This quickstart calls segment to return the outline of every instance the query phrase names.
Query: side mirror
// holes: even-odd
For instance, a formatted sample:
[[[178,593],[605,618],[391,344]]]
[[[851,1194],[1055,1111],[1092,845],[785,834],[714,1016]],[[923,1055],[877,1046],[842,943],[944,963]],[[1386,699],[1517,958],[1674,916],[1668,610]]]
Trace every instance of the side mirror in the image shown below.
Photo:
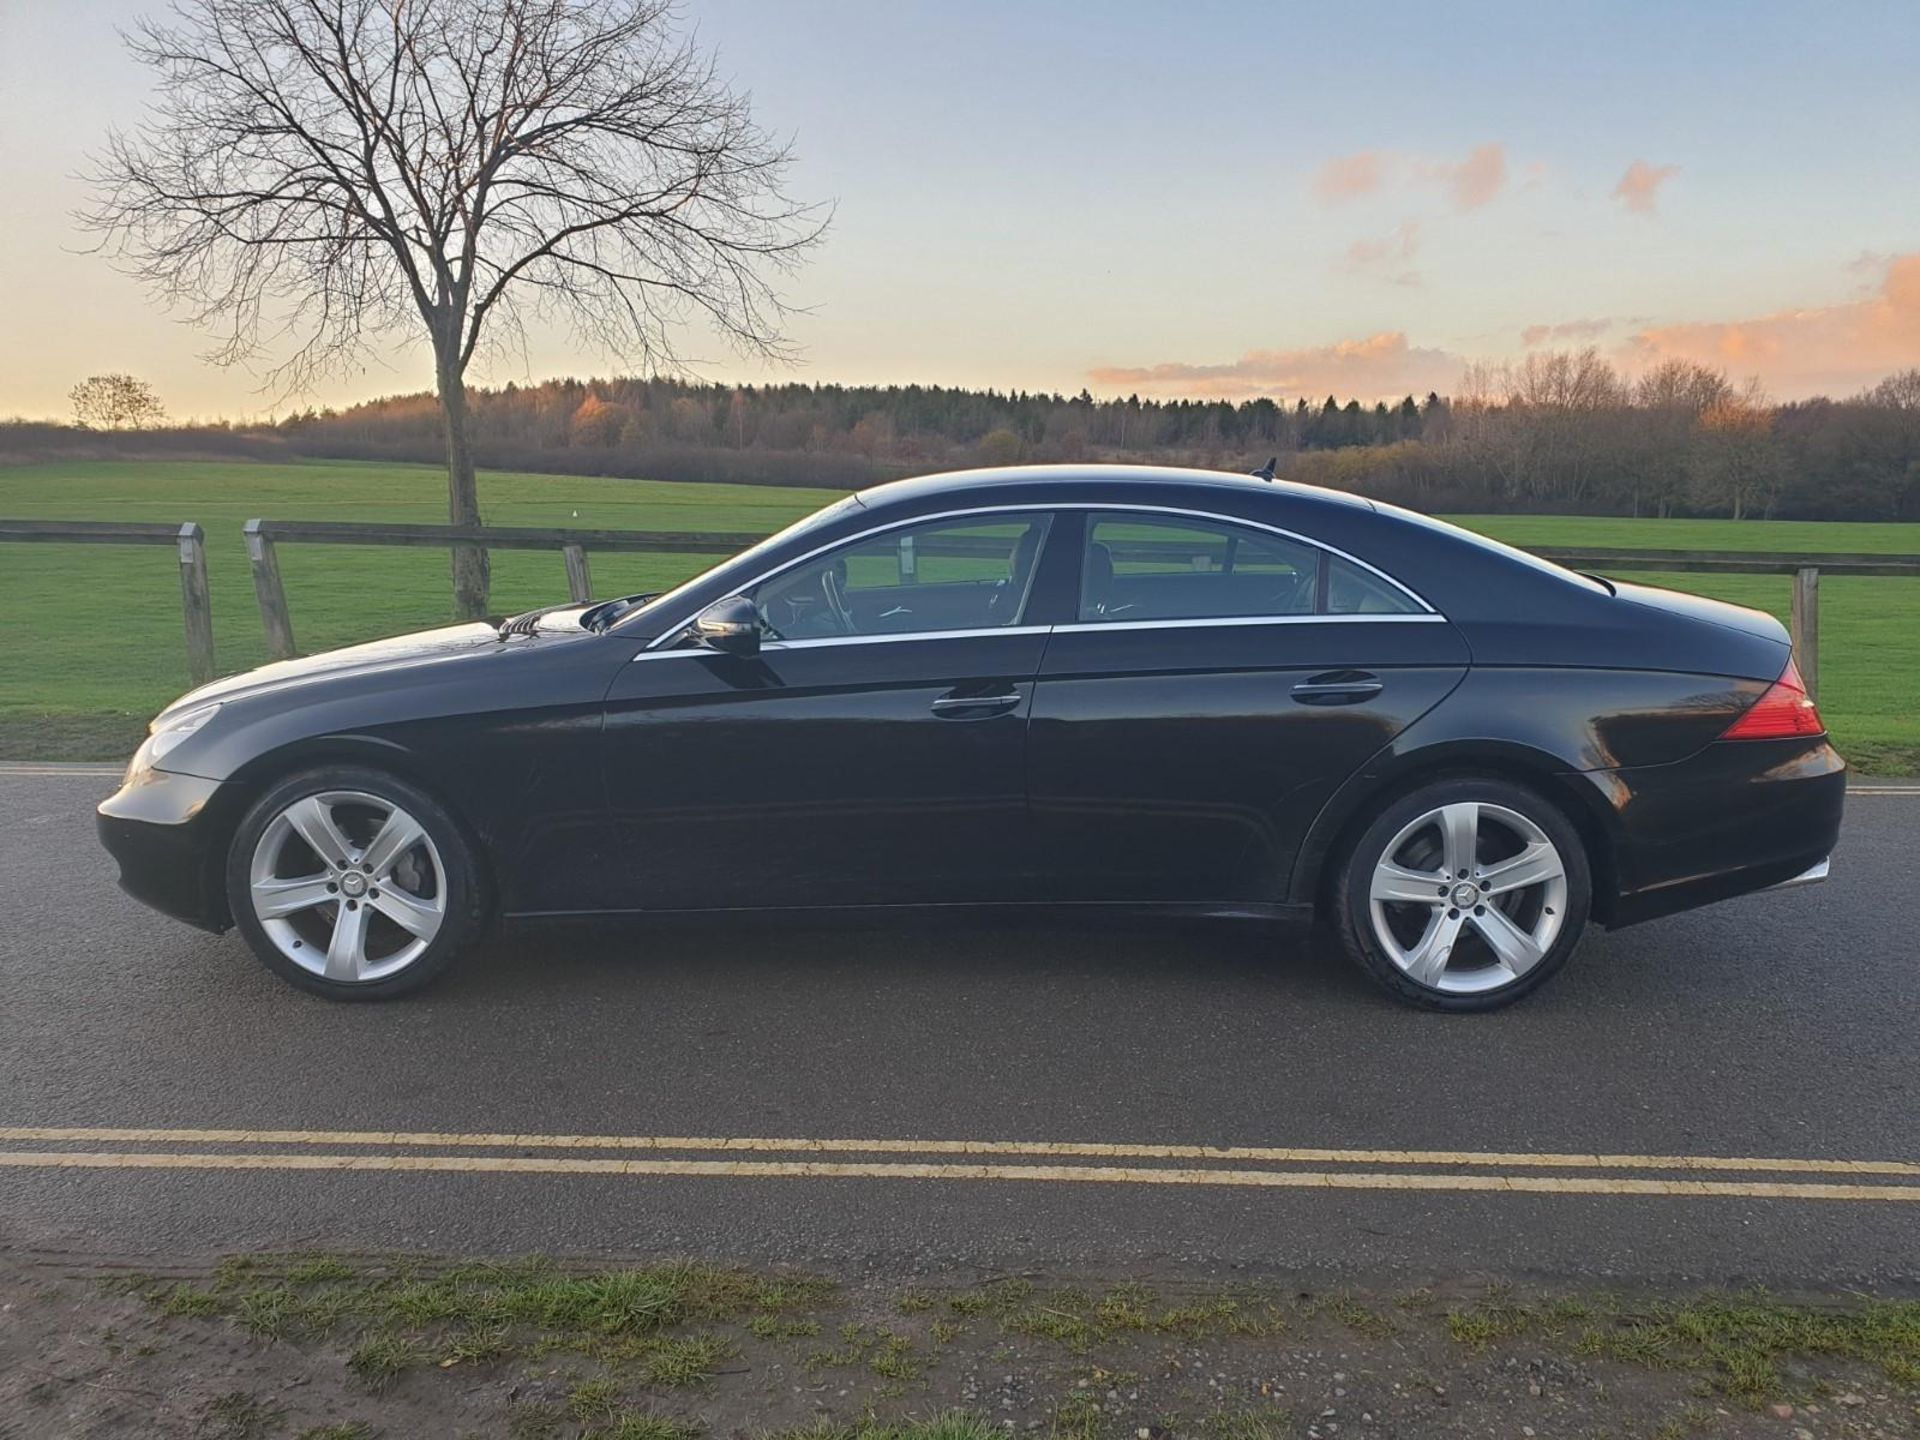
[[[705,609],[693,622],[693,633],[702,644],[721,652],[741,656],[752,656],[760,652],[763,629],[762,617],[755,603],[744,596],[737,595],[717,601]]]

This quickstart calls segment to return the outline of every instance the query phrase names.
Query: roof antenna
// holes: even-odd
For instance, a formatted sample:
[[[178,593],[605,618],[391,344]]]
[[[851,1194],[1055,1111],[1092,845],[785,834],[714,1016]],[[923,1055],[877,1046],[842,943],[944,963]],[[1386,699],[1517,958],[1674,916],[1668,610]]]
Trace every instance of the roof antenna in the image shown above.
[[[1276,481],[1277,461],[1277,454],[1270,457],[1264,466],[1252,472],[1253,477],[1269,482]]]

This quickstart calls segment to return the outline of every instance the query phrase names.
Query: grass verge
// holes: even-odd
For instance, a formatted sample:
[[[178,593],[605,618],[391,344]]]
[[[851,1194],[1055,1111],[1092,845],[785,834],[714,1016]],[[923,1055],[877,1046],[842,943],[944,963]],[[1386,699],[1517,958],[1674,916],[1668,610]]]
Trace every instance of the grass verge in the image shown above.
[[[1744,1435],[1784,1411],[1845,1415],[1857,1434],[1920,1430],[1920,1301],[1851,1297],[1803,1303],[1763,1293],[1563,1294],[1492,1289],[1450,1301],[1430,1292],[1311,1292],[1282,1282],[1174,1285],[1004,1277],[976,1284],[895,1283],[875,1274],[841,1285],[816,1277],[694,1262],[581,1270],[538,1260],[446,1263],[314,1255],[238,1257],[201,1279],[124,1278],[88,1287],[92,1307],[121,1306],[106,1318],[77,1307],[44,1322],[66,1345],[89,1333],[130,1384],[183,1393],[174,1378],[193,1377],[193,1434],[368,1440],[418,1433],[423,1415],[448,1433],[505,1434],[512,1440],[684,1440],[741,1433],[765,1440],[1056,1440],[1136,1440],[1139,1435],[1255,1440],[1339,1433],[1519,1433],[1521,1420],[1554,1437]],[[60,1400],[53,1376],[99,1371],[16,1364],[28,1406]],[[11,1331],[0,1330],[0,1414],[7,1405],[7,1347],[35,1323],[29,1306]]]
[[[1750,1406],[1803,1393],[1807,1386],[1788,1377],[1788,1366],[1816,1359],[1845,1360],[1873,1368],[1887,1382],[1908,1390],[1920,1388],[1920,1304],[1869,1301],[1829,1307],[1790,1303],[1760,1291],[1630,1307],[1610,1298],[1521,1303],[1496,1295],[1446,1315],[1453,1339],[1473,1348],[1522,1337],[1546,1339],[1579,1352],[1632,1365],[1692,1372],[1713,1392]]]
[[[413,1264],[367,1265],[329,1256],[231,1260],[205,1283],[133,1281],[136,1291],[164,1315],[227,1318],[262,1339],[296,1342],[327,1339],[347,1345],[347,1368],[376,1389],[418,1368],[481,1364],[567,1352],[591,1359],[643,1385],[680,1389],[705,1385],[738,1346],[728,1338],[703,1332],[677,1333],[706,1322],[774,1319],[825,1299],[831,1284],[806,1276],[766,1276],[738,1269],[691,1263],[577,1274],[537,1259],[498,1264],[475,1262],[430,1269]]]

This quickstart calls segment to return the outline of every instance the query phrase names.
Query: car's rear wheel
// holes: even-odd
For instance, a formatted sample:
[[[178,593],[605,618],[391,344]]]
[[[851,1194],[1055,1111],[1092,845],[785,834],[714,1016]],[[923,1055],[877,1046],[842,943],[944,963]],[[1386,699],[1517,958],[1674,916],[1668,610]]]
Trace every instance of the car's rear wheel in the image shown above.
[[[1334,911],[1343,946],[1366,973],[1397,997],[1428,1009],[1487,1011],[1513,1002],[1541,985],[1565,963],[1583,931],[1591,902],[1590,870],[1581,838],[1560,810],[1535,792],[1505,780],[1460,778],[1425,785],[1388,806],[1363,830],[1335,882]]]
[[[478,927],[482,912],[479,871],[471,848],[457,824],[431,796],[389,774],[359,767],[329,767],[294,776],[270,789],[250,809],[235,832],[227,863],[227,894],[237,926],[259,959],[283,979],[315,993],[339,1000],[386,999],[421,987],[443,970]]]

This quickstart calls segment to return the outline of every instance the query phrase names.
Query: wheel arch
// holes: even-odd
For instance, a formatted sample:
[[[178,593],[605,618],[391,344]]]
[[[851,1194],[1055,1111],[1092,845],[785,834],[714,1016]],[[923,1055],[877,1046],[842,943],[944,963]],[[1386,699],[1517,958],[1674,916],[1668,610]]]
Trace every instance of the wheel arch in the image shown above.
[[[234,797],[221,814],[216,841],[207,847],[214,887],[227,921],[232,921],[224,879],[227,856],[243,818],[260,795],[289,776],[329,766],[351,766],[382,772],[426,793],[460,829],[479,870],[477,878],[489,913],[499,896],[491,850],[472,818],[465,813],[438,769],[415,751],[388,738],[338,733],[294,741],[254,756],[233,772],[222,789],[232,790]]]
[[[1544,751],[1506,742],[1452,742],[1391,758],[1353,777],[1327,801],[1310,828],[1294,868],[1289,897],[1324,918],[1339,867],[1378,811],[1416,789],[1435,781],[1458,778],[1500,779],[1525,786],[1556,807],[1582,838],[1592,878],[1592,917],[1603,925],[1609,923],[1614,897],[1618,894],[1617,819],[1594,775],[1573,771]]]

